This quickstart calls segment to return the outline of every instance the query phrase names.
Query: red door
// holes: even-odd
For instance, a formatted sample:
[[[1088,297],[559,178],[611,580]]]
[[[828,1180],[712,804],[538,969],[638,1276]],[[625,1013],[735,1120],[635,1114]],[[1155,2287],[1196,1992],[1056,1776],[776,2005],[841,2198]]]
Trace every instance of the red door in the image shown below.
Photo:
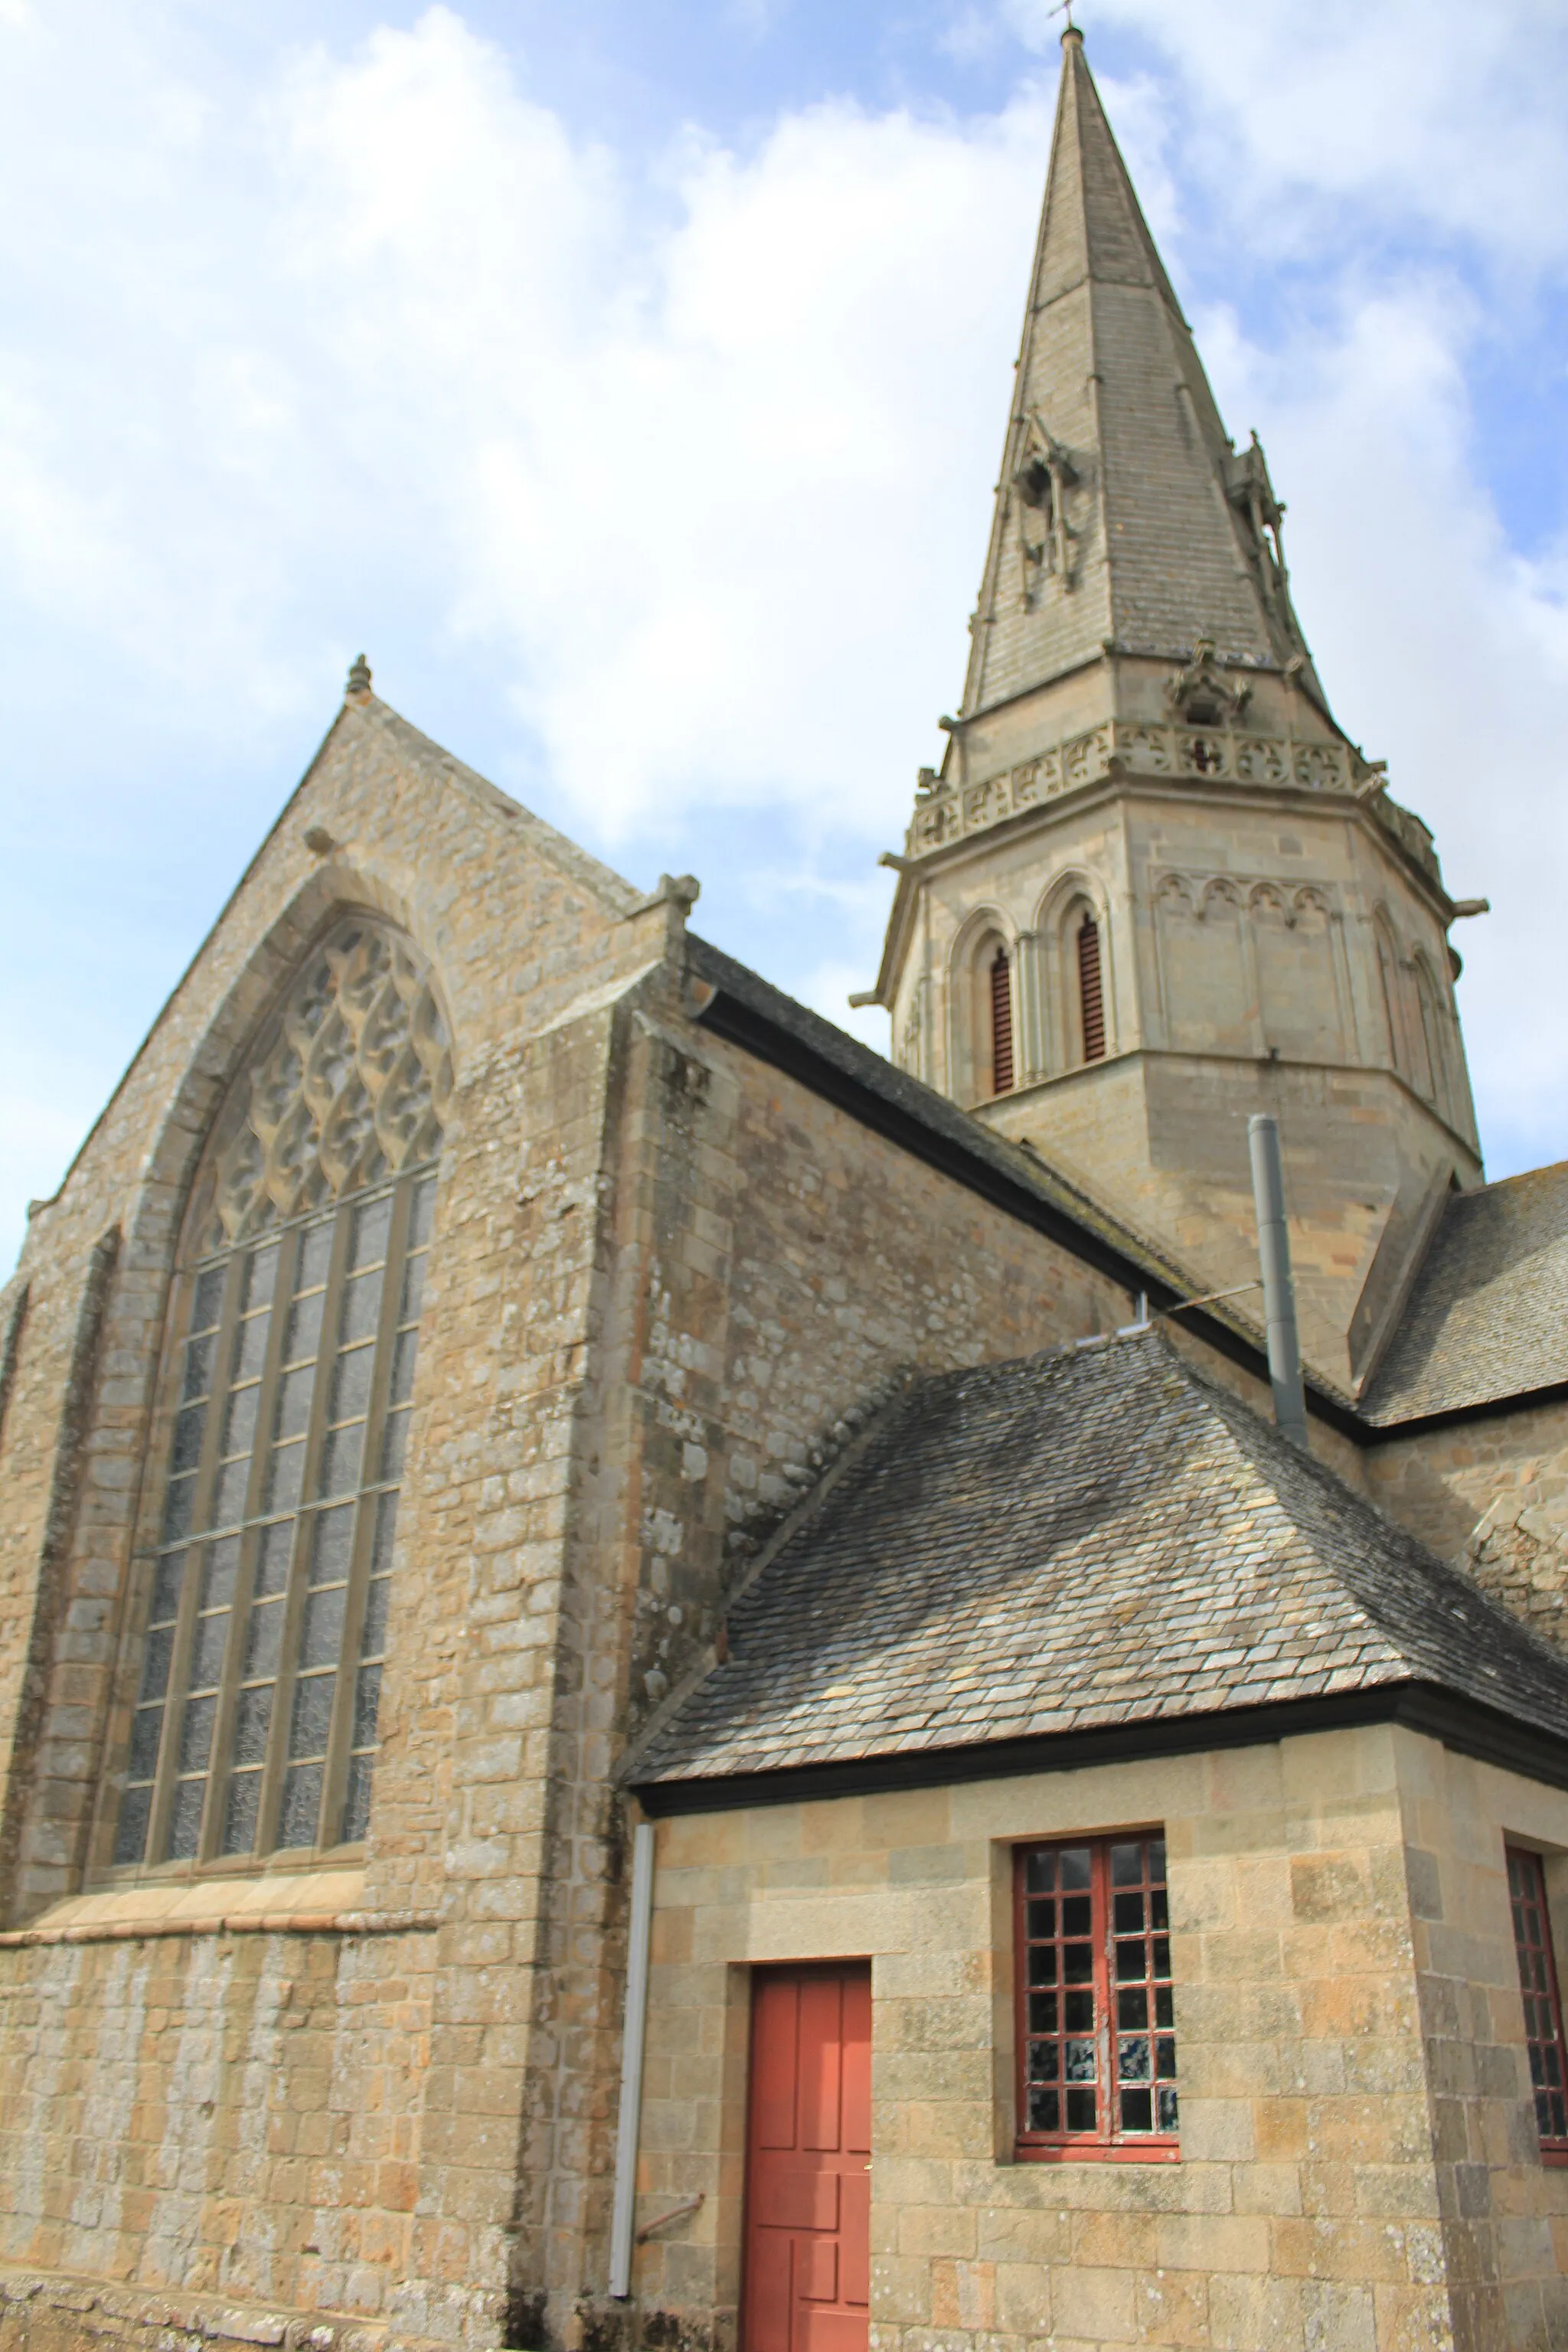
[[[757,1970],[753,1982],[748,2137],[747,2220],[742,2352],[867,2352],[868,2335],[870,2087],[870,1972],[867,1963]]]

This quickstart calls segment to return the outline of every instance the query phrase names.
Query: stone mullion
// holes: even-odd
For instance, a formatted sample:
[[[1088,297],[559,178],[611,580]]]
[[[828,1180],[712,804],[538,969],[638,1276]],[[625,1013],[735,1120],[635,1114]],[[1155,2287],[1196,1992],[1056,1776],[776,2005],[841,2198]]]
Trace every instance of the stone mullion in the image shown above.
[[[268,1750],[259,1795],[256,1855],[260,1859],[274,1851],[283,1787],[287,1773],[298,1656],[308,1583],[306,1557],[316,1514],[314,1490],[319,1475],[352,1221],[352,1209],[340,1205],[335,1217],[304,1449],[300,1504],[297,1511]],[[292,1312],[292,1297],[286,1311]]]
[[[1015,1014],[1018,1057],[1017,1084],[1029,1085],[1046,1074],[1047,1065],[1044,1044],[1043,941],[1038,932],[1026,929],[1018,934],[1016,960],[1017,987]]]
[[[158,1769],[144,1852],[150,1864],[162,1863],[177,1776],[177,1759],[185,1708],[190,1657],[207,1548],[205,1535],[229,1392],[245,1268],[245,1254],[235,1250],[229,1257],[209,1380],[205,1423],[193,1502],[191,1534],[187,1538],[159,1751]],[[193,1273],[185,1276],[185,1335],[198,1276]],[[184,1337],[174,1353],[175,1379],[183,1383],[185,1349]]]
[[[377,1476],[401,1306],[414,1189],[413,1179],[405,1175],[395,1187],[385,1251],[370,1395],[366,1414],[353,1540],[345,1601],[343,1633],[324,1772],[321,1822],[341,1826],[347,1780],[361,1634],[369,1578],[369,1564],[380,1496],[395,1488]],[[341,1842],[328,1835],[327,1845]]]
[[[238,1564],[214,1725],[207,1791],[198,1856],[204,1863],[217,1858],[231,1774],[234,1721],[245,1648],[249,1633],[249,1614],[260,1536],[258,1525],[270,1466],[272,1436],[281,1365],[303,1233],[299,1225],[285,1230],[279,1238],[267,1349],[261,1376]],[[257,1255],[254,1248],[236,1255],[243,1265]],[[253,1855],[234,1858],[251,1865]]]

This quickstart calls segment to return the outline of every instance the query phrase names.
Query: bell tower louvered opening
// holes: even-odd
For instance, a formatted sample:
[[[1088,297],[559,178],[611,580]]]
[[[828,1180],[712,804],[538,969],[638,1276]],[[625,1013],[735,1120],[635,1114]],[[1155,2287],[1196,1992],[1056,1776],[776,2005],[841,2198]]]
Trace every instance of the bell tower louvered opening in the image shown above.
[[[1087,1063],[1105,1058],[1106,1045],[1102,972],[1099,928],[1092,913],[1086,912],[1078,929],[1076,943],[1083,1061]]]
[[[989,976],[991,1026],[992,1093],[998,1095],[1011,1091],[1015,1084],[1011,967],[1005,949],[999,948],[991,964]]]

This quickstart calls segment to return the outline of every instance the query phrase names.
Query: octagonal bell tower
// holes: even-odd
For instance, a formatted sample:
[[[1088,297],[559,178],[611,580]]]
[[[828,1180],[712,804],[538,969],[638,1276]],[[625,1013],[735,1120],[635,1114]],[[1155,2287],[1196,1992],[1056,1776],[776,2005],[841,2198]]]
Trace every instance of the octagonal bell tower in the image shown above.
[[[1246,1118],[1272,1109],[1282,1125],[1304,1347],[1317,1368],[1347,1387],[1366,1378],[1447,1190],[1482,1174],[1447,935],[1454,917],[1480,908],[1448,897],[1428,829],[1389,797],[1382,767],[1364,759],[1333,718],[1292,607],[1279,502],[1257,436],[1239,452],[1228,436],[1105,117],[1076,29],[1068,29],[1043,212],[964,689],[940,772],[921,772],[876,992],[892,1016],[894,1059],[1011,1137],[1032,1144],[1220,1289],[1257,1273]]]

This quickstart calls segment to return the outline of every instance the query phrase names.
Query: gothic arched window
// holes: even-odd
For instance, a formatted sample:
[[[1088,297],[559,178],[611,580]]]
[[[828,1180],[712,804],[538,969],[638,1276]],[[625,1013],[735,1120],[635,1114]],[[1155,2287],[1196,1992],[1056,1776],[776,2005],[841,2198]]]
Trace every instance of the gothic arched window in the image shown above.
[[[1012,1090],[1014,1084],[1014,1059],[1011,966],[1005,947],[998,946],[989,968],[990,1028],[992,1094],[997,1095]]]
[[[112,1857],[117,1864],[199,1864],[358,1841],[367,1824],[398,1496],[406,1443],[421,1300],[451,1063],[446,1028],[427,971],[405,939],[374,918],[341,919],[311,954],[219,1114],[195,1190],[179,1258],[163,1393],[171,1430],[149,1536],[151,1596]]]
[[[1087,1064],[1106,1057],[1106,1037],[1103,982],[1099,927],[1092,912],[1086,908],[1076,929],[1076,954],[1082,1058]]]

